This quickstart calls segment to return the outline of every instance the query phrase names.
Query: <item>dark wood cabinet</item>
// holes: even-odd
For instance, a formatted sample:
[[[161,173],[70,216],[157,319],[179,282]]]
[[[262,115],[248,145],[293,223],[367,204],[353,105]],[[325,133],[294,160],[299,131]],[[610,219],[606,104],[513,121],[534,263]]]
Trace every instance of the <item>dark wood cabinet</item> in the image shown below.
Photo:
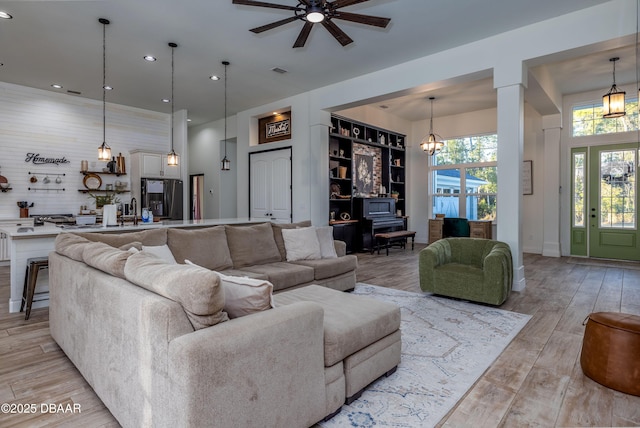
[[[405,135],[356,121],[333,114],[331,118],[332,126],[329,132],[329,146],[330,220],[337,221],[354,219],[354,198],[387,197],[395,197],[395,209],[400,211],[401,216],[405,214],[406,190]]]
[[[357,220],[350,220],[348,221],[333,221],[329,224],[333,226],[333,235],[334,239],[342,241],[346,243],[346,250],[347,254],[353,253],[356,249],[355,242],[357,231]]]

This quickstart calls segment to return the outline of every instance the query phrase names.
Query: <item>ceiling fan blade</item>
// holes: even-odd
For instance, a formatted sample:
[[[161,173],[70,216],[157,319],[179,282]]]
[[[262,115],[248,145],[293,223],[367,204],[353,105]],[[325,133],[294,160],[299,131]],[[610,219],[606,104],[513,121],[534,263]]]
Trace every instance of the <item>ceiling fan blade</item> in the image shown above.
[[[337,0],[331,3],[328,3],[329,8],[333,10],[344,7],[359,3],[365,2],[370,0]]]
[[[254,33],[258,34],[271,29],[278,27],[297,20],[300,19],[297,15],[292,17],[288,18],[268,24],[248,30]]]
[[[351,38],[334,23],[330,20],[326,19],[321,23],[339,43],[343,46],[345,46],[353,42]]]
[[[384,28],[388,25],[391,19],[390,18],[386,18],[374,16],[337,11],[332,18],[345,20],[362,24],[375,26],[379,27]]]
[[[254,6],[277,9],[290,10],[296,11],[302,9],[297,7],[277,4],[269,3],[260,1],[248,0],[233,0],[232,3],[241,5]]]
[[[298,36],[293,46],[293,48],[303,47],[305,44],[312,28],[314,24],[310,22],[306,22]]]

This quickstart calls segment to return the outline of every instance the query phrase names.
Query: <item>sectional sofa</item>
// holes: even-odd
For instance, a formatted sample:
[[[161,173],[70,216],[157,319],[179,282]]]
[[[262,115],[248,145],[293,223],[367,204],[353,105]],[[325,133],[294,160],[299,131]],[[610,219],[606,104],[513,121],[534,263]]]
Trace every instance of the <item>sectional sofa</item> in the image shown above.
[[[160,427],[259,427],[268,426],[305,427],[336,414],[344,402],[354,400],[363,388],[382,375],[391,374],[400,360],[400,310],[394,305],[338,291],[353,288],[355,261],[345,255],[317,260],[283,261],[275,236],[282,235],[282,226],[266,224],[241,226],[220,226],[195,230],[158,229],[124,234],[59,234],[54,251],[49,255],[50,285],[50,333],[122,426],[129,427],[149,426]],[[249,299],[251,311],[231,317],[228,299],[234,278],[264,291],[264,283],[280,291],[260,305]],[[154,251],[167,246],[176,262],[169,261]],[[253,278],[220,275],[215,269]],[[335,242],[339,254],[345,247]]]

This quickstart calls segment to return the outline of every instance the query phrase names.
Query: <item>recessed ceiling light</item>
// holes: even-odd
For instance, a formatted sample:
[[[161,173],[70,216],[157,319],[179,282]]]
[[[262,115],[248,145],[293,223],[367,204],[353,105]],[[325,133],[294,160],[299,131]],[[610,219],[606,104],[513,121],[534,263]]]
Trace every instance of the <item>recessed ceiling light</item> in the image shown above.
[[[169,103],[171,100],[167,98],[163,98],[162,101],[164,103]]]
[[[192,120],[193,119],[187,118],[187,122],[191,122]]]
[[[62,89],[63,87],[62,85],[58,84],[53,84],[50,86],[56,89]]]
[[[104,88],[107,91],[113,90],[113,87],[109,86],[110,85],[105,85]]]
[[[213,75],[209,77],[211,80],[216,81],[220,80],[220,77],[216,75]]]
[[[12,15],[4,11],[0,11],[0,18],[3,19],[12,19],[13,17]]]
[[[145,55],[144,57],[144,61],[145,60],[149,62],[155,62],[157,60],[156,57],[155,57],[151,55]]]

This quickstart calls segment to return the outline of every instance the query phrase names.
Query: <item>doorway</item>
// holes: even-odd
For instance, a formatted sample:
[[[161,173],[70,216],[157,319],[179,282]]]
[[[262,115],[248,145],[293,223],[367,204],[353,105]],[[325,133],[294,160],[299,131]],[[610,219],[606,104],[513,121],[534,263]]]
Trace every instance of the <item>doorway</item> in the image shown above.
[[[195,174],[190,176],[189,186],[190,192],[190,220],[201,220],[205,218],[204,207],[204,174]]]
[[[291,223],[292,219],[292,148],[288,148],[250,153],[250,196],[250,216],[254,218],[265,218],[270,221]]]
[[[600,258],[640,261],[640,249],[637,219],[637,186],[638,144],[632,143],[572,149],[572,209],[571,254]]]

